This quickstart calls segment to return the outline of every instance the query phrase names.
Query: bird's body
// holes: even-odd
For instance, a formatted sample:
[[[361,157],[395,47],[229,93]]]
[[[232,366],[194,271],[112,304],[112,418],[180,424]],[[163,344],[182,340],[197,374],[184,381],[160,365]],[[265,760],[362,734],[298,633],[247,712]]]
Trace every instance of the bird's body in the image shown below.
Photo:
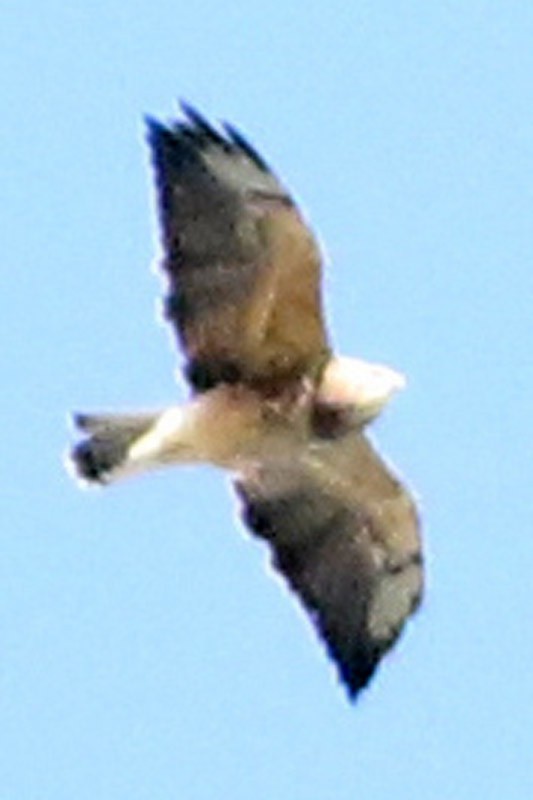
[[[194,395],[189,404],[149,413],[76,415],[75,421],[83,436],[71,453],[71,464],[82,481],[103,484],[152,469],[182,463],[210,463],[233,472],[247,527],[271,545],[275,564],[309,610],[352,696],[367,683],[384,652],[389,649],[421,597],[422,579],[418,516],[410,495],[373,448],[364,431],[403,383],[403,377],[390,368],[334,355],[324,326],[320,286],[321,258],[314,237],[288,193],[254,149],[228,124],[221,134],[192,109],[184,105],[185,119],[167,127],[149,120],[149,131],[157,182],[164,255],[162,265],[167,283],[165,313],[187,358],[185,371]]]

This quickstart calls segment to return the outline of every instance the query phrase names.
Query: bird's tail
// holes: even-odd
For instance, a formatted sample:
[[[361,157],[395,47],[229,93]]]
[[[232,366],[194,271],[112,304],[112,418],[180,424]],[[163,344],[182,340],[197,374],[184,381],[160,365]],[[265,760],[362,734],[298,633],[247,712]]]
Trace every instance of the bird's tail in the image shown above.
[[[72,448],[68,456],[68,467],[81,482],[104,485],[132,472],[129,456],[132,446],[153,428],[159,417],[158,413],[147,413],[132,413],[74,414],[73,419],[74,425],[83,435],[82,440]]]

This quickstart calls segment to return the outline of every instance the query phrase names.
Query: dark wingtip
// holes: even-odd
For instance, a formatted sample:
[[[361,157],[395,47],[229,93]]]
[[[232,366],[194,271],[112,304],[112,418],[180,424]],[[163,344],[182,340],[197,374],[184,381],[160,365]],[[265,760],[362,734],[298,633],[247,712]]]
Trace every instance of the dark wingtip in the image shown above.
[[[342,683],[346,690],[350,701],[355,703],[363,691],[367,689],[373,677],[380,659],[379,656],[377,659],[373,658],[363,664],[359,664],[355,670],[349,667],[338,666]]]
[[[185,117],[196,127],[211,135],[220,136],[214,129],[205,117],[193,106],[188,102],[184,100],[180,100],[179,105]]]
[[[268,164],[242,133],[230,123],[225,122],[221,123],[231,142],[260,168],[265,171],[270,171]]]
[[[159,121],[150,115],[146,114],[143,117],[143,121],[147,130],[150,136],[154,131],[158,131],[164,127]]]
[[[183,118],[165,125],[149,115],[144,115],[144,122],[147,128],[147,139],[156,150],[166,143],[176,145],[180,140],[182,145],[202,148],[210,144],[214,144],[229,153],[240,153],[252,161],[262,170],[267,172],[271,171],[267,163],[241,132],[227,121],[222,123],[223,133],[219,132],[194,106],[184,99],[179,99],[179,105]]]
[[[171,140],[173,135],[171,129],[150,115],[144,115],[143,120],[147,131],[146,136],[148,141],[153,148],[156,148],[160,146],[162,142]]]
[[[161,124],[156,118],[149,114],[143,114],[143,121],[146,127],[150,130],[155,127],[160,127]]]
[[[70,414],[70,421],[73,427],[81,431],[86,431],[88,428],[89,418],[90,420],[90,415],[80,412],[74,412]]]

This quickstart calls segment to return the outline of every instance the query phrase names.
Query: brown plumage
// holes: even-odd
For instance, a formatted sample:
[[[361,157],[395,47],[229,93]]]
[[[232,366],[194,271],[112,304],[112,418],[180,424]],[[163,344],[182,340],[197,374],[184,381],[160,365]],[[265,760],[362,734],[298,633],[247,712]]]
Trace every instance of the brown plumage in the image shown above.
[[[423,577],[418,514],[411,495],[369,442],[365,430],[404,381],[390,368],[333,356],[324,324],[320,286],[321,258],[314,237],[286,190],[251,145],[229,124],[217,130],[186,104],[183,118],[168,125],[148,120],[162,233],[162,267],[166,280],[165,314],[184,352],[193,397],[190,404],[149,413],[76,415],[75,422],[83,437],[70,453],[70,466],[84,482],[104,484],[149,469],[187,462],[209,462],[232,471],[246,526],[270,545],[274,564],[308,610],[352,698],[368,683],[384,653],[391,647],[422,597]]]
[[[241,135],[227,125],[227,137],[223,137],[193,110],[185,106],[187,120],[166,126],[149,119],[149,140],[152,147],[165,254],[162,264],[169,286],[165,308],[167,318],[175,329],[188,361],[186,372],[195,389],[205,390],[223,382],[265,385],[303,376],[320,369],[330,356],[322,315],[320,288],[321,257],[313,236],[281,183]]]

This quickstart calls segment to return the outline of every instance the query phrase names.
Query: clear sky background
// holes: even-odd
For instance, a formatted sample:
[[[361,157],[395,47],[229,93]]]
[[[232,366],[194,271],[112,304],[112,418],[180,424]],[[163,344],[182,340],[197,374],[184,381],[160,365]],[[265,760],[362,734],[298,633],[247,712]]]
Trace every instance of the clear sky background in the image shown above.
[[[533,572],[532,489],[533,4],[526,2],[383,1],[243,2],[5,0],[0,11],[0,81],[4,121],[0,127],[2,444],[0,460],[0,800],[214,800],[355,800],[412,800],[525,800],[533,796]],[[350,706],[307,620],[281,583],[267,572],[263,547],[242,534],[225,477],[209,469],[166,472],[102,492],[80,492],[61,468],[69,409],[164,405],[186,395],[172,380],[176,359],[153,313],[160,286],[149,269],[158,241],[141,114],[171,117],[181,95],[213,117],[229,119],[243,129],[295,191],[327,246],[330,264],[325,279],[328,315],[338,349],[395,365],[407,373],[410,385],[375,428],[378,442],[421,497],[429,572],[426,604],[358,704]]]

